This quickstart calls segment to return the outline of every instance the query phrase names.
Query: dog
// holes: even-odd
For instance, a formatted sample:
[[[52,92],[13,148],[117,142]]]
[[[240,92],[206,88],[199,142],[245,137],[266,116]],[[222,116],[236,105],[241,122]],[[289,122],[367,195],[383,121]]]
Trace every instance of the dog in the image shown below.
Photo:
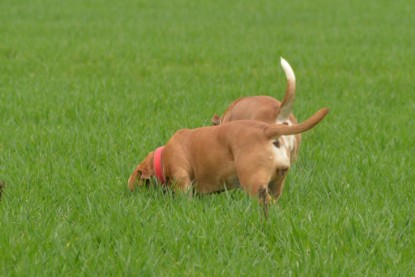
[[[270,96],[253,96],[241,98],[235,101],[230,105],[222,116],[214,115],[211,120],[213,125],[217,125],[228,122],[238,120],[255,120],[271,124],[277,123],[278,124],[293,125],[297,124],[296,119],[292,113],[292,110],[295,97],[296,87],[296,80],[294,72],[289,63],[285,59],[281,58],[281,66],[286,76],[287,80],[286,93],[282,103]],[[301,134],[281,137],[284,141],[290,152],[290,159],[291,163],[296,162],[301,141]]]
[[[322,120],[329,112],[329,108],[323,108],[301,124],[290,125],[278,124],[270,124],[253,120],[237,120],[213,126],[202,127],[194,129],[181,129],[172,136],[165,145],[149,153],[146,157],[135,169],[129,178],[128,185],[130,190],[134,191],[136,184],[143,185],[155,176],[158,182],[166,186],[173,186],[174,190],[202,194],[207,194],[240,187],[249,195],[259,197],[260,203],[264,208],[266,218],[268,213],[267,204],[273,199],[278,199],[282,192],[283,181],[290,167],[290,158],[282,136],[298,134],[306,131],[312,128]]]

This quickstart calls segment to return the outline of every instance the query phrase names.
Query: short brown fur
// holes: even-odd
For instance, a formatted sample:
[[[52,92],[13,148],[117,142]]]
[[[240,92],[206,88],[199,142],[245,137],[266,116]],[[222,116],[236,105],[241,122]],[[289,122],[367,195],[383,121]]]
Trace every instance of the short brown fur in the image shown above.
[[[280,162],[275,155],[275,142],[280,136],[297,134],[311,129],[325,117],[329,110],[325,108],[319,111],[303,123],[291,126],[276,124],[267,124],[262,122],[250,120],[240,120],[221,124],[217,126],[203,127],[195,129],[183,129],[176,132],[170,140],[166,143],[163,154],[163,171],[167,185],[175,184],[175,189],[181,191],[194,191],[201,194],[212,193],[240,187],[250,195],[255,196],[261,196],[260,201],[265,206],[272,198],[276,199],[281,195],[282,189],[281,177],[283,179],[289,167],[289,162]],[[145,180],[155,175],[154,168],[154,152],[150,152],[144,160],[138,165],[129,178],[128,183],[130,190],[134,190],[136,184],[143,185]]]

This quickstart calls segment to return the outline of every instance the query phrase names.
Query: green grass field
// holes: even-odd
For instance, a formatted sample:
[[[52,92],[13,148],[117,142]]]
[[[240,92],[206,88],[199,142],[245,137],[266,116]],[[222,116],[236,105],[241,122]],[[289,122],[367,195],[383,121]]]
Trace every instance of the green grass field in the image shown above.
[[[414,232],[415,196],[415,119],[415,3],[408,1],[264,1],[142,1],[136,0],[114,1],[92,0],[84,1],[19,0],[0,2],[0,184],[5,185],[0,202],[0,276],[369,276],[412,276],[415,271],[415,236]],[[238,190],[190,199],[163,193],[158,187],[129,193],[126,179],[148,152],[163,144],[178,129],[209,125],[213,113],[222,113],[231,102],[241,96],[266,94],[281,99],[285,91],[285,76],[279,65],[280,55],[289,61],[297,76],[296,116],[301,122],[322,106],[331,107],[330,115],[313,130],[304,134],[299,159],[290,171],[283,195],[278,204],[270,208],[269,220],[265,223],[258,202]]]

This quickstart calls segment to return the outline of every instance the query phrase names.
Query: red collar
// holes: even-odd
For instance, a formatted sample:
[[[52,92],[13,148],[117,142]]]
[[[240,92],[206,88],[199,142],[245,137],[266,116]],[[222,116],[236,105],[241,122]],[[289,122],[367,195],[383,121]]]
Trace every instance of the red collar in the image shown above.
[[[162,158],[162,153],[164,149],[164,146],[163,146],[156,148],[154,155],[154,169],[157,181],[161,184],[164,184],[165,182],[163,171]]]

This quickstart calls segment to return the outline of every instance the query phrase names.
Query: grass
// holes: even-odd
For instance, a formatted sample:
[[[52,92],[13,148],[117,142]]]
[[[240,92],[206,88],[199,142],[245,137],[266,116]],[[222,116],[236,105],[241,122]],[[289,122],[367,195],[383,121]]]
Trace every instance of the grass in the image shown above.
[[[336,3],[332,1],[169,1],[34,1],[0,2],[0,183],[3,187],[0,202],[0,276],[76,275],[188,275],[217,275],[408,276],[414,273],[414,167],[414,77],[415,5],[408,1],[351,1]],[[223,112],[229,103],[240,96],[265,94],[282,98],[286,80],[278,64],[279,55],[289,60],[297,76],[297,96],[294,113],[301,122],[322,106],[331,107],[331,113],[319,126],[304,135],[299,161],[292,167],[279,205],[271,207],[269,222],[264,222],[257,202],[239,191],[191,199],[164,193],[157,188],[129,193],[126,182],[133,168],[150,151],[163,144],[178,129],[208,125],[212,114]]]

